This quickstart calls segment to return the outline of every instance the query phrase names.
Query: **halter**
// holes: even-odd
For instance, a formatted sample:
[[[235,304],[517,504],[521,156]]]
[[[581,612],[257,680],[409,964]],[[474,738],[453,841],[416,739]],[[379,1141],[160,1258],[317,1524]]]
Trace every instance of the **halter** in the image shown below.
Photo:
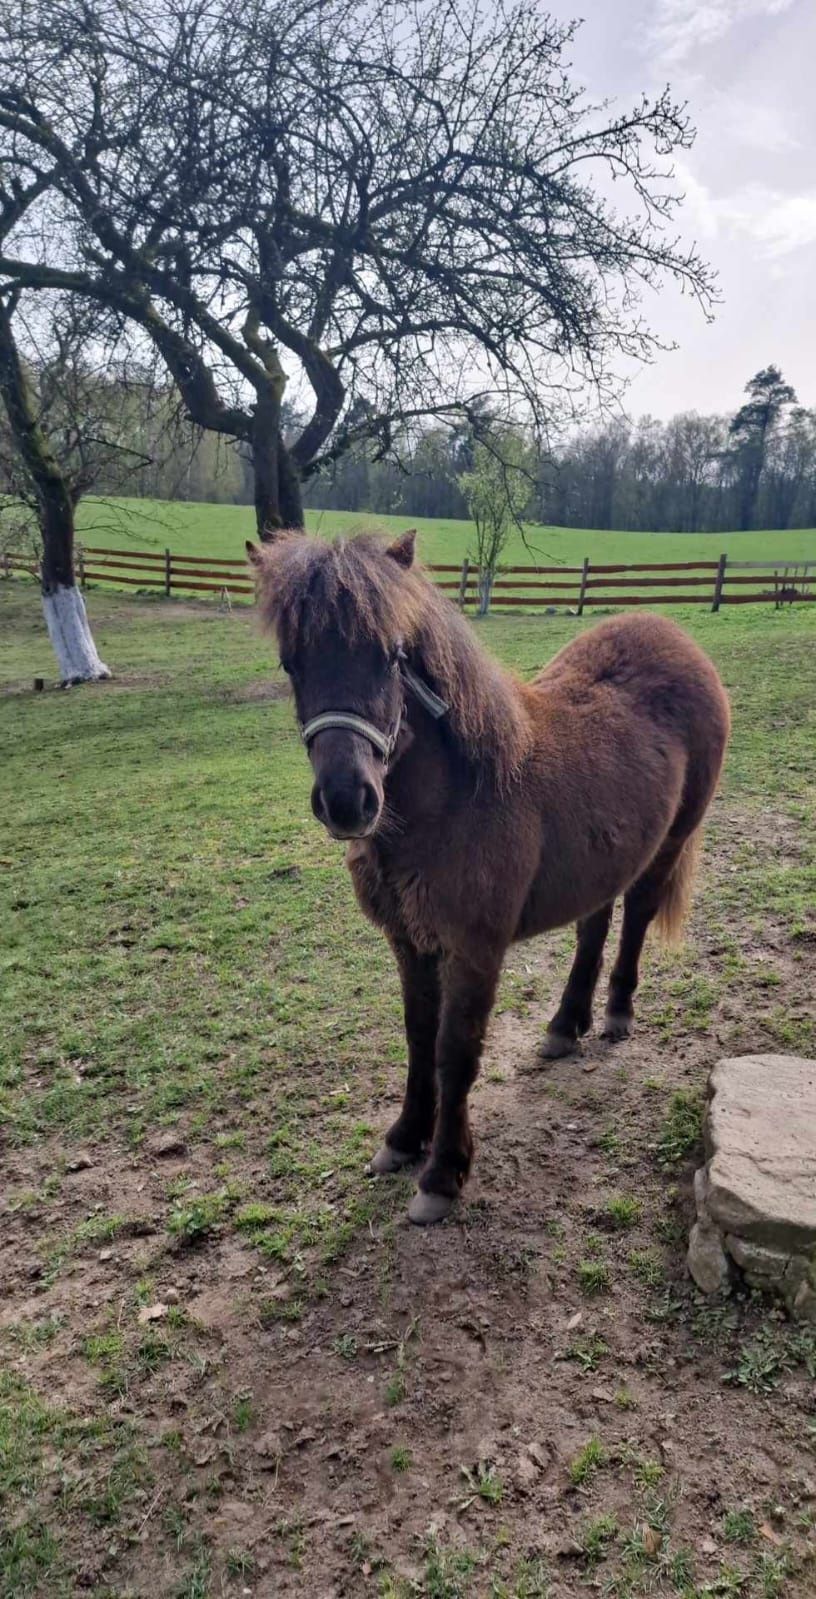
[[[386,767],[390,763],[399,735],[404,715],[404,704],[400,709],[394,727],[386,734],[366,719],[353,713],[340,711],[328,711],[321,713],[300,727],[301,738],[307,749],[315,736],[322,731],[329,729],[346,729],[366,738],[381,756]],[[394,660],[404,685],[436,721],[447,714],[449,707],[409,665],[404,650],[398,645]]]

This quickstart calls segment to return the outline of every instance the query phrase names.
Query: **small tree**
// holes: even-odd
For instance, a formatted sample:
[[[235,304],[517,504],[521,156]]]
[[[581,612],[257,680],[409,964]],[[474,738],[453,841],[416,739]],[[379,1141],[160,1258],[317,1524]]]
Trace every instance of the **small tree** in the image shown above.
[[[533,487],[532,468],[529,448],[521,436],[509,429],[495,431],[475,445],[472,470],[462,474],[460,481],[475,528],[475,538],[470,553],[479,566],[479,616],[487,614],[494,582],[502,553],[514,526],[518,527],[530,500]]]
[[[0,492],[4,520],[15,519],[15,528],[35,527],[39,531],[41,587],[45,618],[63,684],[108,678],[111,674],[96,650],[75,572],[75,513],[78,502],[103,477],[120,490],[128,476],[145,464],[146,457],[128,444],[125,369],[117,370],[115,354],[119,329],[95,307],[74,299],[46,301],[37,296],[33,316],[27,316],[19,291],[0,292],[0,394],[8,425],[0,445]]]

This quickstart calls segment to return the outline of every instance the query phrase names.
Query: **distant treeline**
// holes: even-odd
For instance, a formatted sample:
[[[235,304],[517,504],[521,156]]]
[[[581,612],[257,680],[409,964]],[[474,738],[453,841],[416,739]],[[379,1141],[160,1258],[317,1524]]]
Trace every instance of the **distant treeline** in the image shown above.
[[[575,433],[557,449],[532,454],[528,519],[546,525],[608,529],[695,531],[816,526],[816,411],[801,407],[776,367],[759,372],[747,386],[748,400],[732,417],[684,413],[667,420],[617,418]],[[400,465],[359,456],[340,459],[331,477],[318,478],[307,488],[307,503],[314,506],[417,516],[466,517],[468,513],[460,478],[472,465],[473,435],[439,429],[422,435]]]
[[[682,413],[665,422],[647,416],[635,422],[621,417],[573,433],[546,453],[525,439],[523,448],[530,489],[525,519],[547,525],[608,529],[698,531],[758,527],[779,528],[816,526],[816,411],[802,408],[776,368],[768,367],[747,384],[747,401],[732,417]],[[253,477],[250,463],[232,443],[195,428],[181,416],[177,396],[135,383],[124,391],[116,411],[117,426],[134,463],[123,485],[120,462],[103,469],[93,492],[221,503],[253,503]],[[398,442],[394,455],[378,460],[372,450],[342,455],[332,470],[305,482],[307,506],[420,518],[468,518],[463,476],[472,470],[476,440],[490,430],[490,417],[456,428],[435,427]]]

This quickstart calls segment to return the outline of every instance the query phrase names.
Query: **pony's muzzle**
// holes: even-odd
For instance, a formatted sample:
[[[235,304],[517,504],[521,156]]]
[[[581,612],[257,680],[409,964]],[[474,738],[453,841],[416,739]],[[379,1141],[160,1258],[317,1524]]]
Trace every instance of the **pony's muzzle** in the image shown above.
[[[382,808],[382,796],[370,781],[355,774],[349,778],[325,779],[322,783],[316,782],[312,790],[311,803],[314,816],[337,838],[350,838],[366,836],[373,831]]]

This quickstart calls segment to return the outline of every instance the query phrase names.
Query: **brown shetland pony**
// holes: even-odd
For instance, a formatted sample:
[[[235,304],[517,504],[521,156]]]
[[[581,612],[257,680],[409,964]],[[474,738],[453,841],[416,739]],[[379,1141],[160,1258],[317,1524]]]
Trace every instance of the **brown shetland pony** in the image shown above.
[[[312,809],[333,836],[350,840],[347,861],[362,910],[387,934],[402,980],[409,1070],[403,1107],[370,1168],[384,1174],[427,1156],[408,1215],[423,1224],[447,1215],[469,1172],[473,1147],[467,1107],[506,949],[512,942],[576,920],[577,948],[567,985],[544,1038],[544,1056],[565,1055],[590,1028],[592,1002],[614,902],[624,896],[621,943],[611,973],[603,1036],[615,1040],[631,1033],[639,956],[651,920],[668,936],[677,935],[688,905],[700,826],[717,784],[729,730],[729,703],[712,663],[676,625],[658,614],[620,615],[577,636],[531,683],[518,680],[486,654],[469,624],[414,564],[413,533],[387,547],[372,535],[329,543],[285,532],[249,554],[255,563],[261,613],[276,635],[314,773]]]

